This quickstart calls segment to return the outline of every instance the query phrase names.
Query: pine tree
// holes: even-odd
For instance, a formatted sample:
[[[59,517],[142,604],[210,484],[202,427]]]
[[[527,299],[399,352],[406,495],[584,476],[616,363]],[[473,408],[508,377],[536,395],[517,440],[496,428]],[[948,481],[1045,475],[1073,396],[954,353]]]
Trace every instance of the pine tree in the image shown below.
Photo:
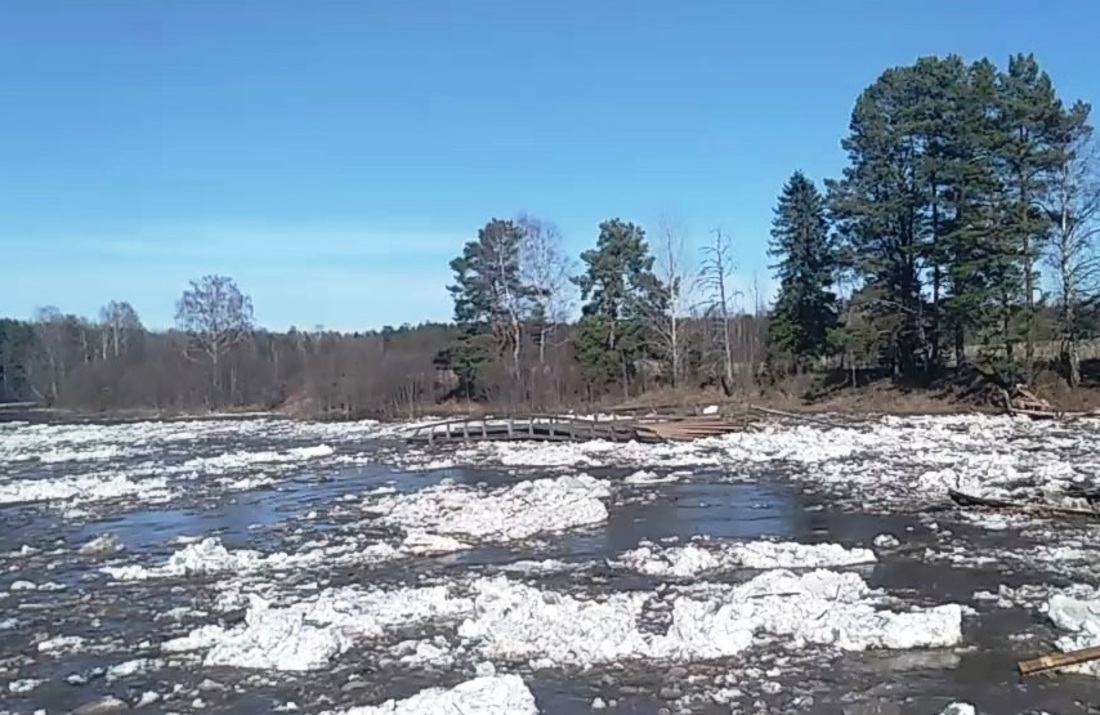
[[[878,347],[884,361],[899,376],[914,376],[924,368],[929,355],[925,305],[922,290],[922,256],[926,248],[921,210],[925,205],[919,180],[919,155],[914,149],[917,120],[910,100],[919,94],[916,73],[910,68],[890,69],[859,96],[852,114],[849,136],[842,141],[850,162],[839,181],[828,182],[830,212],[844,246],[850,269],[860,279],[869,299],[863,318],[881,338]]]
[[[769,355],[785,362],[803,366],[829,352],[830,334],[837,322],[837,299],[832,290],[836,269],[836,258],[829,235],[823,198],[815,185],[802,172],[795,172],[784,186],[775,209],[769,254],[780,261],[773,267],[780,282],[779,292],[770,317],[768,332]]]
[[[912,66],[889,69],[859,96],[853,111],[849,135],[842,143],[850,159],[839,181],[828,182],[830,211],[864,301],[861,332],[879,336],[879,352],[897,376],[930,376],[943,365],[949,343],[960,367],[968,358],[966,346],[980,344],[980,358],[1005,370],[1016,370],[1020,357],[1030,367],[1034,356],[1039,277],[1036,266],[1052,231],[1049,212],[1044,211],[1067,157],[1057,144],[1067,114],[1050,80],[1031,55],[1012,57],[1004,73],[987,59],[967,65],[958,56],[921,58]],[[1015,349],[1022,342],[1023,356]]]
[[[506,361],[510,374],[515,380],[519,379],[523,333],[531,290],[522,283],[520,267],[520,248],[524,233],[514,221],[494,219],[479,231],[477,240],[465,244],[462,254],[451,261],[450,266],[455,275],[455,283],[447,288],[453,298],[455,320],[462,332],[456,343],[438,357],[437,363],[447,366],[455,372],[459,381],[457,392],[468,399],[486,397],[487,390],[481,379],[483,370],[492,361]]]
[[[572,280],[580,289],[583,306],[575,343],[578,359],[590,385],[599,389],[618,382],[627,393],[641,360],[652,357],[652,350],[647,344],[647,317],[663,313],[667,308],[670,293],[653,272],[655,258],[651,254],[642,227],[616,218],[600,224],[596,248],[583,252],[580,258],[587,270]]]
[[[995,155],[1000,172],[1003,194],[1001,230],[1018,259],[1012,278],[1018,281],[1017,291],[1005,291],[1004,300],[1006,316],[1003,329],[1011,338],[1007,344],[1009,351],[1016,340],[1024,342],[1026,364],[1030,365],[1034,359],[1037,276],[1037,266],[1051,228],[1049,217],[1041,208],[1051,190],[1053,178],[1064,160],[1056,145],[1065,111],[1048,74],[1042,71],[1034,56],[1020,54],[1010,58],[1007,70],[999,76],[997,122],[1002,138]]]

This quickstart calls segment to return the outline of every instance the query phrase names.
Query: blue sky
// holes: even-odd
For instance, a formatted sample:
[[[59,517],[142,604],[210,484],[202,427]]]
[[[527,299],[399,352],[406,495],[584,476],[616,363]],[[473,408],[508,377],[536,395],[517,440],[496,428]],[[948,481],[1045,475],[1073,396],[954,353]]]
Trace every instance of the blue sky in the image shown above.
[[[171,325],[175,301],[190,279],[209,273],[230,274],[253,299],[262,325],[359,329],[450,317],[447,263],[489,218],[527,211],[557,222],[574,254],[594,243],[598,222],[615,215],[654,228],[660,214],[676,215],[695,245],[719,225],[735,238],[741,286],[770,284],[764,249],[776,194],[794,168],[816,179],[837,174],[844,161],[839,147],[854,99],[883,69],[929,54],[989,55],[1001,65],[1012,51],[1035,51],[1064,96],[1098,102],[1100,4],[1092,0],[931,0],[733,1],[681,0],[186,0],[4,0],[0,22],[0,254],[4,259],[0,314],[27,317],[44,304],[92,317],[109,300],[129,300],[150,327]]]

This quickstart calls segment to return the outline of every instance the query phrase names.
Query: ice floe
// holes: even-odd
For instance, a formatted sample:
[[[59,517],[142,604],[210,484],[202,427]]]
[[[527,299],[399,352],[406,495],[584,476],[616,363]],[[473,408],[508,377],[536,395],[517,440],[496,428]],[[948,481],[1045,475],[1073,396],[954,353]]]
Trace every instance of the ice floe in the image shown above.
[[[383,542],[360,544],[354,540],[330,545],[323,543],[314,548],[295,553],[277,552],[265,555],[258,551],[247,549],[227,549],[218,537],[209,537],[188,545],[173,553],[162,565],[148,567],[140,564],[108,565],[100,567],[101,571],[120,581],[140,581],[161,578],[177,578],[224,573],[240,575],[263,570],[284,570],[355,563],[360,564],[383,562],[400,556],[400,552],[392,546]]]
[[[485,657],[530,663],[533,667],[582,666],[633,659],[684,661],[719,658],[738,654],[752,645],[757,637],[777,637],[789,641],[851,650],[945,647],[961,642],[962,607],[955,603],[927,609],[898,613],[875,608],[873,592],[857,574],[817,570],[802,575],[779,569],[766,572],[744,584],[713,588],[709,597],[669,594],[668,600],[648,592],[618,592],[597,600],[542,590],[498,576],[475,583],[474,614],[459,627],[458,635],[473,642]],[[639,622],[647,611],[660,603],[671,619],[664,633],[640,629]]]
[[[664,547],[646,542],[635,549],[624,553],[619,557],[622,564],[642,573],[658,576],[691,577],[705,572],[740,568],[755,569],[837,567],[873,563],[877,560],[872,550],[861,548],[848,549],[838,544],[805,544],[790,542],[752,541],[731,543],[702,539],[684,546]]]
[[[522,540],[545,532],[555,532],[606,521],[609,512],[602,500],[611,496],[607,483],[584,474],[575,476],[530,480],[487,493],[472,487],[444,484],[409,495],[386,496],[369,503],[369,509],[380,512],[384,523],[451,537],[503,541]]]
[[[388,629],[455,616],[470,611],[470,600],[452,596],[446,586],[388,590],[367,590],[348,588],[325,591],[308,600],[281,607],[273,606],[269,600],[257,594],[249,594],[249,604],[243,624],[229,628],[212,624],[199,627],[186,636],[162,643],[162,650],[167,653],[205,650],[204,664],[271,670],[302,671],[323,668],[333,658],[347,651],[356,641],[379,637]]]
[[[465,715],[538,715],[539,711],[533,695],[521,678],[515,674],[477,677],[449,689],[441,688],[431,688],[399,701],[391,700],[376,706],[361,706],[337,712],[329,711],[321,715],[444,715],[450,713],[461,713]]]
[[[694,592],[615,592],[591,598],[529,585],[504,576],[482,577],[445,586],[366,590],[351,587],[324,591],[307,600],[277,607],[260,595],[250,594],[244,623],[233,627],[211,624],[194,629],[189,635],[163,643],[165,653],[204,650],[204,664],[278,670],[309,670],[322,668],[362,640],[378,638],[393,628],[459,621],[455,634],[461,645],[456,652],[500,662],[523,662],[537,668],[580,667],[629,660],[693,661],[738,655],[762,637],[847,650],[947,647],[961,642],[962,607],[955,603],[898,613],[878,607],[882,597],[855,574],[818,570],[800,574],[775,568],[739,585],[710,584]],[[666,628],[653,630],[641,624],[649,618],[666,618]]]
[[[160,421],[108,424],[0,424],[0,498],[0,504],[43,502],[60,507],[63,512],[78,515],[82,505],[136,497],[146,504],[169,501],[179,495],[188,482],[232,492],[258,487],[305,463],[337,460],[334,445],[361,443],[364,438],[378,437],[386,432],[376,423],[322,424],[265,418],[222,420]],[[244,448],[240,445],[263,438],[263,442],[289,441],[278,449]]]
[[[1050,597],[1042,609],[1054,625],[1065,633],[1057,639],[1056,645],[1062,652],[1100,646],[1100,600],[1095,593],[1089,598],[1073,597],[1059,592]],[[1065,668],[1066,671],[1090,674],[1100,678],[1100,662],[1091,661]]]

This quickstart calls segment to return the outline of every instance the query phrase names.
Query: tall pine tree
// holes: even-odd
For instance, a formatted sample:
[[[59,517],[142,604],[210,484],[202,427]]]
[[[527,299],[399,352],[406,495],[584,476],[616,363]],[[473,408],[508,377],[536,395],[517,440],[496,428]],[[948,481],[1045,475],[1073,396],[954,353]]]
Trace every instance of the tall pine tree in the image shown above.
[[[614,219],[601,223],[596,248],[582,253],[581,259],[587,271],[573,278],[584,302],[576,340],[577,355],[590,386],[598,390],[617,382],[628,392],[641,360],[653,357],[649,319],[665,312],[670,298],[669,291],[654,274],[654,262],[643,229],[633,223]]]
[[[944,365],[950,352],[959,366],[975,356],[968,348],[979,346],[978,359],[1010,372],[1033,363],[1039,309],[1037,265],[1051,234],[1050,213],[1043,210],[1069,156],[1058,148],[1067,113],[1050,80],[1032,56],[1014,56],[1003,73],[988,59],[968,65],[957,56],[920,58],[913,66],[889,69],[858,97],[844,145],[850,160],[840,180],[829,182],[829,207],[863,300],[860,334],[875,335],[881,360],[899,376],[928,376]]]
[[[775,361],[804,368],[814,359],[826,355],[830,349],[830,334],[837,322],[837,298],[832,290],[836,268],[836,256],[830,241],[823,197],[814,183],[798,170],[791,177],[783,188],[775,209],[769,255],[779,260],[773,268],[780,283],[778,296],[770,317],[768,332],[769,354]]]
[[[457,342],[441,355],[436,362],[453,370],[459,381],[457,392],[468,399],[487,397],[487,385],[483,373],[489,363],[504,362],[512,379],[519,381],[520,356],[531,291],[522,281],[520,267],[520,249],[524,233],[514,221],[494,219],[478,232],[477,240],[465,244],[462,254],[451,261],[450,266],[455,276],[455,283],[448,287],[454,302],[454,319],[462,332]]]

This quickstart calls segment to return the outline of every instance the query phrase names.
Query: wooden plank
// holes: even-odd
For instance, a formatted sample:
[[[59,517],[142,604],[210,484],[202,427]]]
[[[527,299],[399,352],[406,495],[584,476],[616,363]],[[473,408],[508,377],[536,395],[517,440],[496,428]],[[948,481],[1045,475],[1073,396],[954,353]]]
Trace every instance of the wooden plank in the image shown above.
[[[1018,662],[1018,668],[1022,676],[1028,676],[1051,670],[1080,664],[1100,659],[1100,645],[1068,652],[1051,654],[1033,659]]]

